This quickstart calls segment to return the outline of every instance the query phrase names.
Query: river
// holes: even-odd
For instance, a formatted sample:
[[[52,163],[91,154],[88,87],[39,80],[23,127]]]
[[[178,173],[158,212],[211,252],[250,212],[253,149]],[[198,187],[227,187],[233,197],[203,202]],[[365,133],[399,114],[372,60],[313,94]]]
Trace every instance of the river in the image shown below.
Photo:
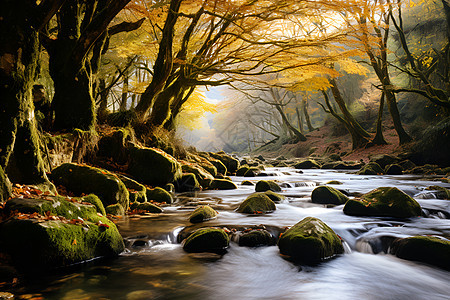
[[[449,184],[415,175],[389,176],[365,176],[352,174],[347,171],[321,170],[304,170],[303,173],[291,168],[269,168],[265,171],[272,176],[251,178],[231,177],[238,186],[238,190],[216,191],[205,191],[177,195],[175,203],[164,208],[163,214],[122,218],[117,224],[126,241],[127,249],[117,260],[92,262],[57,275],[33,277],[22,293],[41,297],[48,299],[264,299],[450,299],[450,272],[425,264],[403,260],[386,253],[390,243],[395,238],[416,235],[436,235],[450,239],[450,200],[437,199],[435,193],[423,189],[431,185],[450,186]],[[186,220],[196,204],[209,204],[219,212],[218,218],[202,224],[202,226],[239,226],[263,225],[274,230],[293,225],[307,216],[317,217],[329,225],[345,242],[346,253],[316,266],[298,266],[280,257],[277,246],[254,248],[240,247],[232,241],[226,254],[221,257],[214,254],[189,254],[184,252],[176,237],[183,228],[192,225]],[[344,184],[332,186],[353,196],[383,186],[395,186],[416,199],[421,205],[427,217],[414,218],[409,220],[369,217],[354,217],[345,215],[342,210],[343,206],[329,207],[311,203],[310,195],[314,188],[331,180],[338,180]],[[286,200],[278,204],[275,212],[264,215],[250,216],[234,212],[238,205],[250,194],[254,192],[254,186],[245,186],[240,184],[245,178],[256,182],[260,179],[281,181]]]

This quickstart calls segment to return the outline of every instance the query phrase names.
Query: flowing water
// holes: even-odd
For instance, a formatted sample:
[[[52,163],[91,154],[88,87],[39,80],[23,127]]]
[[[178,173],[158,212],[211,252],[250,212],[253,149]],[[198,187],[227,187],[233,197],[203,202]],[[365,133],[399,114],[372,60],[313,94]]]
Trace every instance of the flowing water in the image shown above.
[[[265,215],[249,216],[234,212],[238,205],[250,194],[254,192],[254,186],[242,186],[243,177],[232,177],[233,181],[240,187],[236,190],[222,191],[207,191],[177,195],[177,200],[173,205],[166,207],[164,214],[122,219],[118,223],[119,229],[125,238],[127,249],[117,260],[87,264],[69,273],[48,277],[34,278],[23,293],[40,293],[46,299],[378,299],[450,299],[450,272],[425,264],[403,260],[387,253],[389,245],[395,238],[416,235],[433,235],[450,238],[450,200],[437,199],[435,193],[423,189],[431,185],[450,186],[441,182],[419,176],[362,176],[334,170],[306,170],[302,173],[290,168],[268,168],[269,177],[255,177],[253,181],[272,179],[281,183],[286,200],[278,204],[275,212]],[[240,247],[232,241],[227,253],[221,257],[214,254],[187,254],[177,242],[177,236],[184,227],[192,225],[186,220],[196,204],[208,204],[220,212],[217,219],[206,222],[201,226],[237,226],[264,225],[273,232],[279,232],[308,216],[318,217],[330,226],[345,242],[346,253],[316,266],[297,266],[279,256],[278,246],[254,248]],[[344,184],[333,186],[347,193],[351,197],[382,186],[395,186],[416,199],[421,205],[426,216],[408,220],[368,217],[354,217],[343,214],[342,206],[328,207],[310,202],[311,191],[317,186],[331,180],[338,180]]]

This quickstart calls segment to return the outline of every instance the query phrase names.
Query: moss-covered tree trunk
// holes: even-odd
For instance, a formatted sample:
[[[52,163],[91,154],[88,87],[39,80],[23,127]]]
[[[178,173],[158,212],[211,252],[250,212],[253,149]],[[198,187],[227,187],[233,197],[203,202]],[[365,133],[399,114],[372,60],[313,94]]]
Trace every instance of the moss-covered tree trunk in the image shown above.
[[[384,138],[383,134],[382,121],[382,116],[383,116],[385,93],[383,92],[380,99],[379,109],[377,118],[376,131],[375,137],[372,139],[371,143],[375,145],[383,145],[387,144],[387,143]]]
[[[45,20],[38,18],[43,11],[28,1],[7,0],[2,2],[2,8],[0,14],[0,83],[0,144],[0,167],[5,170],[12,181],[30,184],[50,184],[46,176],[40,148],[40,139],[36,124],[32,94],[32,89],[37,72],[39,48],[38,32],[36,28],[40,28],[41,22],[48,20],[51,13],[41,15]],[[58,1],[46,2],[51,5]]]
[[[302,110],[305,117],[306,122],[308,127],[308,129],[310,132],[315,130],[315,129],[312,125],[308,111],[308,104],[306,100],[307,99],[302,99]]]

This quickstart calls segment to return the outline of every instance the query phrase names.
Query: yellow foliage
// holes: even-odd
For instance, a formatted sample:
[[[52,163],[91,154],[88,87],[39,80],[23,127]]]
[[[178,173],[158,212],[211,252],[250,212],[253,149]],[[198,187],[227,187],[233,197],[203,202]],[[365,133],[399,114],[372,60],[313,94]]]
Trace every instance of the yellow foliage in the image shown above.
[[[217,105],[207,102],[204,92],[201,88],[196,88],[189,98],[184,104],[181,112],[178,114],[176,122],[177,122],[177,126],[182,126],[190,130],[202,127],[201,119],[205,113],[217,113],[216,106]]]

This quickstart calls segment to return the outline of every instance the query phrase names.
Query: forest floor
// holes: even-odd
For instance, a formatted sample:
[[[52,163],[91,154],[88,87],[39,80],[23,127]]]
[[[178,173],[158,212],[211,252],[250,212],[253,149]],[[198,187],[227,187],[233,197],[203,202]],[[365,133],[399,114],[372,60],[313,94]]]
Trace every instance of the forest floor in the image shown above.
[[[399,140],[393,126],[385,126],[383,133],[384,137],[388,144],[386,145],[377,145],[352,151],[352,143],[351,136],[348,134],[338,136],[333,134],[333,129],[331,125],[325,125],[320,128],[306,134],[307,141],[294,144],[288,144],[284,145],[277,151],[263,153],[263,155],[272,156],[277,156],[282,155],[286,157],[307,157],[311,154],[315,154],[320,156],[335,153],[340,154],[343,160],[352,161],[357,161],[362,160],[367,163],[370,156],[378,154],[392,154],[404,152],[403,148],[399,146]]]

